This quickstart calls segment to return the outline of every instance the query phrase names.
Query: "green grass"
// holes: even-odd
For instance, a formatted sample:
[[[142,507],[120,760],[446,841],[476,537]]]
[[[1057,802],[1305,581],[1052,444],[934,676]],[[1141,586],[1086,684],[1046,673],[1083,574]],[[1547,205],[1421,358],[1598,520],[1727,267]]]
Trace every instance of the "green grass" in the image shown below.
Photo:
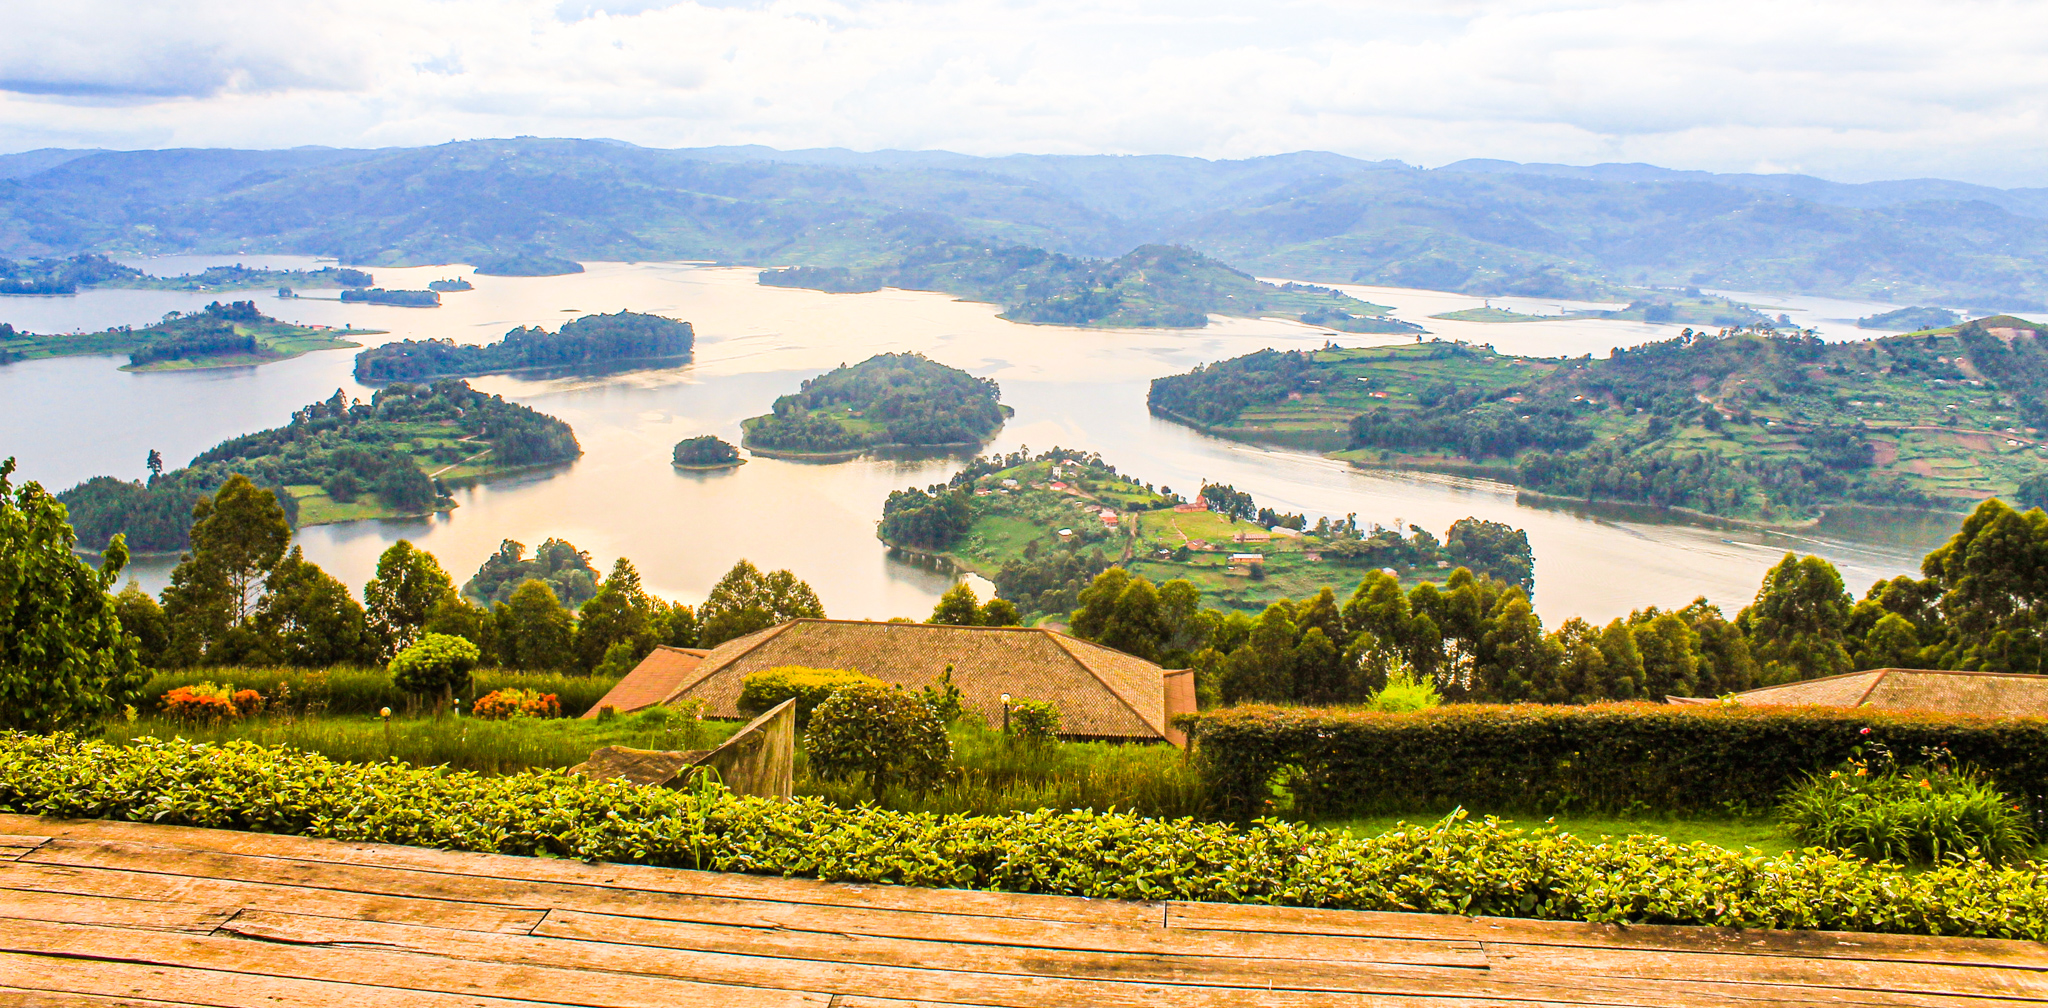
[[[1737,818],[1715,819],[1691,819],[1584,814],[1562,814],[1546,817],[1505,815],[1501,818],[1525,829],[1554,825],[1562,831],[1592,842],[1634,835],[1662,836],[1681,843],[1706,843],[1737,851],[1753,847],[1767,854],[1782,854],[1797,848],[1772,820]],[[1443,817],[1429,812],[1365,817],[1320,823],[1324,827],[1362,837],[1382,835],[1401,827],[1434,823]]]

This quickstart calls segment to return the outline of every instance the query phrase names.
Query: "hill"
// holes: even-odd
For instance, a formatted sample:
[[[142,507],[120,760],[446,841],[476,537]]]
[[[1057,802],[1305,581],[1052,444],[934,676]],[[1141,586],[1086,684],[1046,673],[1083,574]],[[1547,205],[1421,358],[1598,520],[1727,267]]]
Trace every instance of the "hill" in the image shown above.
[[[196,456],[186,467],[154,475],[145,483],[100,476],[60,493],[84,549],[101,549],[115,533],[125,533],[133,551],[167,553],[188,548],[192,504],[237,473],[276,491],[296,526],[362,519],[428,514],[454,506],[444,490],[448,485],[483,480],[508,471],[574,459],[582,453],[568,424],[454,380],[430,385],[395,384],[378,391],[369,402],[352,401],[343,393],[295,411],[285,426],[230,439]]]
[[[993,580],[999,596],[1013,601],[1025,613],[1064,617],[1092,576],[1113,564],[1158,583],[1183,578],[1201,588],[1203,598],[1227,607],[1257,611],[1276,599],[1312,597],[1323,585],[1359,580],[1367,570],[1390,569],[1411,583],[1441,577],[1461,565],[1531,589],[1534,563],[1525,535],[1504,525],[1466,518],[1453,526],[1444,541],[1421,529],[1359,528],[1354,519],[1307,521],[1306,516],[1259,508],[1251,495],[1228,486],[1204,485],[1192,504],[1183,496],[1119,472],[1095,454],[1056,449],[1033,458],[1020,453],[978,458],[946,484],[893,492],[885,503],[877,534],[891,547],[944,558]]]
[[[772,413],[743,420],[744,446],[760,455],[849,458],[876,448],[978,446],[999,431],[1009,410],[999,404],[999,388],[994,381],[975,377],[915,353],[877,355],[857,365],[840,368],[803,382],[799,392],[777,398]]]
[[[343,338],[343,334],[360,335],[377,333],[373,330],[337,330],[284,323],[260,313],[252,300],[225,304],[215,301],[201,311],[189,314],[170,312],[162,321],[142,328],[124,327],[85,334],[34,334],[16,330],[10,324],[0,323],[0,363],[49,357],[128,353],[131,360],[121,370],[140,371],[259,365],[286,360],[317,350],[360,347],[359,343]]]
[[[543,368],[579,367],[645,360],[688,360],[693,352],[694,335],[691,323],[623,310],[614,314],[588,315],[566,323],[554,334],[538,326],[513,328],[498,342],[485,345],[462,345],[446,339],[396,341],[366,350],[356,356],[354,376],[363,382],[418,381],[447,376],[471,376]]]
[[[64,258],[49,258],[20,261],[0,259],[0,294],[73,294],[83,289],[104,288],[207,291],[280,287],[333,288],[370,287],[374,282],[371,273],[327,266],[316,270],[287,270],[253,269],[239,264],[206,268],[202,273],[160,278],[97,254],[82,254]]]
[[[908,249],[888,263],[861,269],[802,267],[763,271],[760,283],[838,292],[866,292],[888,287],[939,291],[1006,306],[1001,317],[1020,322],[1077,326],[1199,328],[1207,325],[1209,314],[1245,316],[1291,316],[1308,323],[1359,333],[1423,332],[1422,327],[1382,316],[1390,309],[1356,299],[1330,288],[1292,283],[1270,284],[1188,249],[1169,246],[1142,246],[1113,261],[1076,257],[1020,246],[994,250],[972,242],[938,239]]]
[[[1316,444],[1356,463],[1483,469],[1532,490],[1566,497],[1637,502],[1747,519],[1796,522],[1829,503],[1949,508],[2012,492],[2019,481],[2048,467],[2048,327],[2002,315],[1939,331],[1837,343],[1763,330],[1700,332],[1615,352],[1610,359],[1513,357],[1458,343],[1304,352],[1263,351],[1154,381],[1148,400],[1153,412],[1228,436]]]
[[[1435,171],[1310,151],[1230,162],[1168,157],[972,157],[941,152],[774,151],[763,148],[660,150],[592,141],[520,138],[371,151],[145,151],[42,155],[0,178],[0,256],[219,249],[333,255],[368,264],[474,262],[503,257],[628,260],[671,259],[863,269],[906,266],[902,214],[985,250],[1024,246],[1077,257],[1113,257],[1143,245],[1177,244],[1257,274],[1320,282],[1388,283],[1492,294],[1606,298],[1620,286],[1723,287],[2016,310],[2048,305],[2048,197],[2040,190],[2000,190],[1929,180],[1847,186],[1791,176],[1708,175],[1632,166],[1461,165]]]

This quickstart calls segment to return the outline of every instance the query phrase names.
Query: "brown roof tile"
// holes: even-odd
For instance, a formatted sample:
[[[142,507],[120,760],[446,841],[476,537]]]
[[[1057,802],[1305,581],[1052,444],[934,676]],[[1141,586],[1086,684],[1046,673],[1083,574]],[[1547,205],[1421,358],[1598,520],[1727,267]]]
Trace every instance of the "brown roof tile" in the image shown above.
[[[1043,628],[985,628],[920,624],[801,619],[736,639],[713,649],[689,681],[668,693],[663,702],[702,698],[707,716],[740,717],[737,701],[745,675],[781,665],[851,669],[916,690],[934,682],[950,664],[965,707],[996,725],[1002,719],[1000,695],[1053,702],[1061,711],[1063,736],[1150,739],[1165,737],[1166,722],[1165,670],[1150,662]]]
[[[1733,695],[1733,701],[1747,705],[1788,705],[1861,706],[1892,710],[1923,710],[1947,713],[1999,716],[2048,716],[2048,675],[1905,669],[1876,669],[1772,686]]]
[[[657,705],[695,679],[695,672],[710,651],[659,646],[582,716],[594,719],[601,707],[610,706],[623,714]]]

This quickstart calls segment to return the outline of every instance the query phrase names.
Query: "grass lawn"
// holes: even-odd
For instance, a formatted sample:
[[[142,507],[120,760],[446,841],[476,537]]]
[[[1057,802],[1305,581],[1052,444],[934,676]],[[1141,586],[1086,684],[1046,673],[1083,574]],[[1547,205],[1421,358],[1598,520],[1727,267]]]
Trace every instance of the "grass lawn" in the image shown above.
[[[1793,851],[1794,844],[1779,832],[1775,823],[1766,819],[1689,819],[1580,814],[1545,817],[1503,815],[1502,820],[1527,829],[1553,824],[1563,831],[1591,841],[1635,835],[1659,835],[1681,843],[1703,842],[1734,850],[1753,847],[1769,855]],[[1413,826],[1431,823],[1442,817],[1429,812],[1365,817],[1319,824],[1357,836],[1373,836],[1393,831],[1404,824]]]

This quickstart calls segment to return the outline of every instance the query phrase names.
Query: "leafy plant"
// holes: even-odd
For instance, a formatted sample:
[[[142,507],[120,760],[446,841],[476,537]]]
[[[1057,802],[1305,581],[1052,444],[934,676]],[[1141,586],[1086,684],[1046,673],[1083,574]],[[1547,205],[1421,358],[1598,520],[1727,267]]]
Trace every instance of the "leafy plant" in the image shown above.
[[[408,693],[421,694],[440,694],[437,709],[445,706],[455,690],[467,684],[470,672],[478,663],[480,652],[475,644],[463,638],[442,634],[427,634],[392,658],[389,668],[394,685]]]
[[[787,700],[796,699],[797,728],[801,731],[808,726],[815,710],[836,691],[854,685],[887,686],[883,681],[856,671],[841,669],[825,669],[800,666],[780,666],[746,675],[737,704],[741,711],[751,715],[761,714]]]
[[[2032,850],[2034,834],[2022,811],[1981,773],[1949,765],[1903,767],[1856,759],[1824,775],[1815,774],[1789,791],[1778,808],[1783,828],[1799,843],[1842,850],[1866,858],[1925,864],[1955,857],[1978,856],[1997,863],[2023,858]]]
[[[485,720],[501,720],[517,717],[544,718],[558,718],[562,716],[561,706],[556,695],[513,688],[496,690],[476,700],[472,707],[473,716]],[[601,712],[599,720],[605,720]]]
[[[858,774],[877,793],[898,785],[914,791],[926,791],[942,781],[950,769],[952,747],[945,726],[922,695],[883,685],[856,684],[840,688],[816,708],[803,741],[811,773],[827,780],[844,780]]]
[[[1411,666],[1403,664],[1389,671],[1387,685],[1366,700],[1365,707],[1370,710],[1391,713],[1406,713],[1441,706],[1442,698],[1431,681],[1416,677]]]
[[[1014,733],[1017,737],[1033,743],[1047,743],[1056,739],[1062,716],[1057,706],[1047,701],[1013,699],[1010,703],[1010,722]]]

